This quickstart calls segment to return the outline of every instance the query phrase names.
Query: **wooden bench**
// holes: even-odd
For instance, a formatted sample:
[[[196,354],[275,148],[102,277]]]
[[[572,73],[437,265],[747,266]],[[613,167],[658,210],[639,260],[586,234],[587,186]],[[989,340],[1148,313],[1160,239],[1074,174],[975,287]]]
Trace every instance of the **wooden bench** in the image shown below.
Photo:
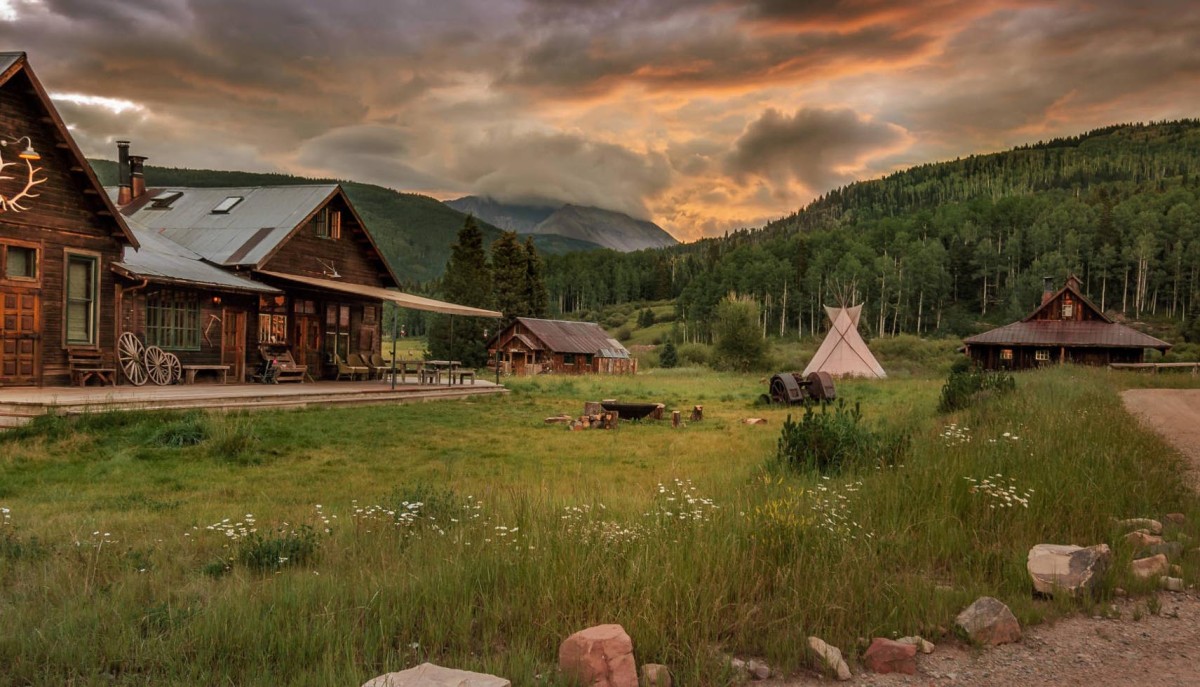
[[[184,383],[189,385],[194,384],[197,373],[204,372],[213,372],[219,374],[220,378],[220,384],[228,384],[228,373],[231,366],[227,365],[212,365],[192,364],[190,365],[182,365],[181,367],[185,374]]]
[[[265,362],[269,362],[274,372],[274,382],[303,382],[307,372],[307,366],[297,364],[286,346],[269,344],[259,346],[260,354]]]
[[[101,385],[116,385],[116,367],[108,364],[103,353],[96,349],[88,349],[68,348],[70,374],[72,384],[79,386],[86,386],[88,382],[93,379],[99,381]]]
[[[475,385],[475,380],[476,374],[474,369],[461,369],[452,373],[452,384],[454,379],[457,379],[457,384],[461,385],[465,384],[465,380],[470,377],[471,385]]]

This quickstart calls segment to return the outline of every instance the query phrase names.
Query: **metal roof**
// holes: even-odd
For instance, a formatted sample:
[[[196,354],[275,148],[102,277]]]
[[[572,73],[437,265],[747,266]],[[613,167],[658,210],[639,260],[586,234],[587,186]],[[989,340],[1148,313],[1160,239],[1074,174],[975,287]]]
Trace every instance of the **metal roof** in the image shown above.
[[[1123,325],[1111,322],[1089,321],[1035,320],[1013,323],[964,339],[965,344],[1016,345],[1054,347],[1151,348],[1165,350],[1170,348],[1171,344]]]
[[[25,56],[25,52],[0,52],[0,73],[8,69]]]
[[[280,293],[276,288],[247,279],[205,262],[198,254],[164,237],[156,231],[139,225],[132,220],[128,224],[141,248],[125,247],[122,259],[113,265],[132,276],[158,282],[179,283],[191,286],[201,286],[215,290],[229,290],[258,293]]]
[[[210,188],[170,187],[148,189],[145,195],[123,208],[122,213],[143,225],[159,231],[161,235],[197,253],[210,262],[228,266],[256,266],[289,236],[291,232],[333,195],[339,189],[336,184],[287,186]],[[162,207],[155,207],[154,198],[177,194],[177,198]],[[229,198],[243,198],[226,211],[213,212]],[[110,198],[116,199],[118,187],[106,187]]]
[[[372,286],[262,270],[258,274],[322,289],[331,290],[377,299],[391,301],[404,308],[454,315],[477,317],[499,318],[503,316],[500,312],[460,305],[412,295],[398,291]]]
[[[629,358],[629,351],[616,340],[612,338],[598,325],[594,323],[529,318],[519,317],[516,321],[524,326],[549,349],[556,352],[599,355],[603,357]]]

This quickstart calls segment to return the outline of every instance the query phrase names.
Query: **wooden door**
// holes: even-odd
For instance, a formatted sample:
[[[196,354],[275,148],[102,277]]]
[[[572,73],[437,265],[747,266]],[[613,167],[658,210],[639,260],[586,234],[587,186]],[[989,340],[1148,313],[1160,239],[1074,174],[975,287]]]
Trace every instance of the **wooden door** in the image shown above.
[[[297,314],[294,318],[294,330],[292,339],[294,343],[293,352],[293,358],[297,363],[308,367],[308,373],[316,378],[320,378],[323,365],[321,345],[320,318],[314,314]]]
[[[20,386],[37,385],[40,381],[41,341],[40,299],[37,291],[22,289],[6,289],[0,292],[0,386]]]
[[[229,366],[229,377],[238,383],[245,382],[246,366],[247,315],[244,311],[228,309],[223,309],[222,327],[221,364]]]

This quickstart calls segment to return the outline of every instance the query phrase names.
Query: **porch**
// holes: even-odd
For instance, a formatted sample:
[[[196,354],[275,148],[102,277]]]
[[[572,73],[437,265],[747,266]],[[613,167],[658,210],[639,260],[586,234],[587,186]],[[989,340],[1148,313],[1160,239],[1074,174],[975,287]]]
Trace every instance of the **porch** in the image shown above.
[[[398,381],[393,391],[390,381],[337,382],[325,381],[291,385],[261,384],[143,386],[33,387],[0,389],[0,430],[23,425],[40,415],[52,413],[66,415],[111,411],[204,409],[230,411],[293,409],[342,405],[376,405],[459,399],[508,393],[506,388],[484,379],[475,380],[472,384],[439,385],[419,384],[417,378],[411,375]]]

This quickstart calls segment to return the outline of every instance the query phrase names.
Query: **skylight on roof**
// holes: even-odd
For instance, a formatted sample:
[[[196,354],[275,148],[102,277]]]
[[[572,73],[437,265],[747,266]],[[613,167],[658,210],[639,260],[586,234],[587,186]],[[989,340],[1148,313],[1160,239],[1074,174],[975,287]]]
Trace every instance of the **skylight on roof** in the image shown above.
[[[183,195],[183,192],[179,191],[175,191],[162,194],[154,198],[151,203],[150,209],[170,209],[171,205]]]
[[[214,214],[226,214],[244,199],[242,196],[228,196],[210,211]]]

